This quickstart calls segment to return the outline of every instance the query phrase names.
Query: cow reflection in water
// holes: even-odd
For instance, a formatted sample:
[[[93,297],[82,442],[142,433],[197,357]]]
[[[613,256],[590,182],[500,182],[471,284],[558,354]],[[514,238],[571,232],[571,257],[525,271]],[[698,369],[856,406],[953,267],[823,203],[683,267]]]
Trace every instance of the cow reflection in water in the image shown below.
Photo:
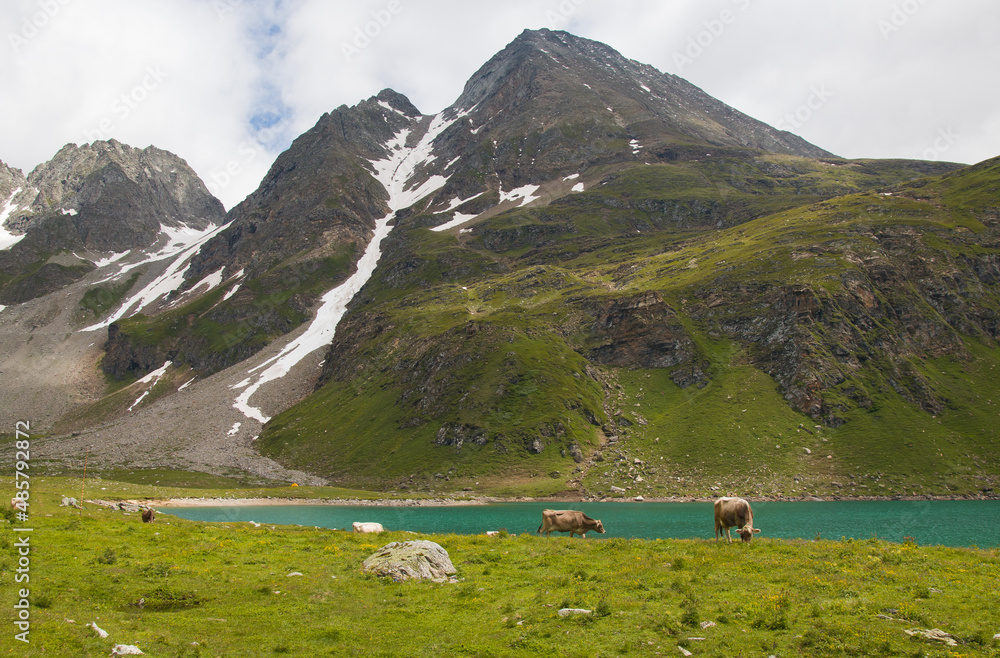
[[[581,512],[572,510],[555,510],[547,509],[542,512],[542,522],[537,531],[549,536],[552,531],[569,532],[571,537],[575,534],[580,534],[584,539],[587,532],[593,531],[604,534],[605,530],[600,520],[593,519]]]

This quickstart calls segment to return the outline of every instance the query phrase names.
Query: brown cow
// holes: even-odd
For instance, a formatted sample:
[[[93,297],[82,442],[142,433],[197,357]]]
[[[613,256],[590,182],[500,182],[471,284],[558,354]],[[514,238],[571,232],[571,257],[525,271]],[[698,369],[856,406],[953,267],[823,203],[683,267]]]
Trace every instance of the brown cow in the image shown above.
[[[154,521],[155,515],[155,510],[151,508],[147,508],[142,511],[141,516],[143,523],[150,523]]]
[[[575,534],[580,534],[584,539],[586,532],[593,531],[604,534],[605,530],[600,520],[594,520],[582,512],[571,510],[557,510],[545,509],[542,514],[542,522],[537,531],[549,536],[552,531],[569,532],[571,537]]]
[[[724,497],[716,500],[714,504],[715,520],[715,532],[717,541],[724,531],[731,544],[732,542],[730,531],[731,527],[739,528],[740,536],[743,542],[750,542],[754,534],[760,533],[760,529],[753,528],[753,514],[750,504],[744,499],[736,497]]]

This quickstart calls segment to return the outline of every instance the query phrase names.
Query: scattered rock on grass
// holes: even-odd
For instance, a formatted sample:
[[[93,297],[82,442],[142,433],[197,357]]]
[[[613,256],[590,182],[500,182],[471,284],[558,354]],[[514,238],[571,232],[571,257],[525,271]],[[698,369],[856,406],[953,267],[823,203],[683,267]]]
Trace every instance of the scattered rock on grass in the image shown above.
[[[143,653],[136,645],[126,645],[118,644],[113,647],[111,655],[113,656],[134,655],[143,655]]]
[[[108,633],[102,629],[97,626],[95,622],[92,622],[85,625],[93,628],[98,635],[102,638],[108,638]]]
[[[562,617],[567,617],[571,615],[581,615],[592,614],[591,610],[575,608],[563,608],[558,611],[558,614]]]
[[[930,641],[940,642],[948,646],[959,646],[954,636],[939,629],[909,629],[904,631],[908,635],[912,637],[921,637]]]
[[[385,546],[364,561],[362,571],[380,576],[387,576],[398,582],[413,579],[446,582],[449,576],[457,572],[446,550],[435,542],[423,540],[404,542],[393,542]]]

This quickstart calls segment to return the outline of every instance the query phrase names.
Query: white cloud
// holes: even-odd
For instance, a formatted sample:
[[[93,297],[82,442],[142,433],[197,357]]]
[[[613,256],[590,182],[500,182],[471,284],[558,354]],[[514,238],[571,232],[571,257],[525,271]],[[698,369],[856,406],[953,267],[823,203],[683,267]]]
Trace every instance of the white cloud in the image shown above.
[[[434,113],[456,100],[470,75],[525,28],[555,27],[607,43],[625,55],[683,77],[744,112],[774,125],[807,103],[818,85],[831,94],[795,131],[816,144],[846,157],[923,157],[945,129],[958,136],[941,157],[970,163],[1000,154],[1000,91],[988,75],[1000,65],[1000,20],[991,0],[845,0],[805,3],[788,0],[522,0],[485,4],[446,0],[370,0],[349,3],[316,0],[7,0],[0,14],[0,117],[0,158],[27,171],[49,158],[64,144],[108,136],[139,147],[154,144],[183,156],[230,208],[254,189],[280,150],[330,109],[359,102],[388,86],[407,95],[422,112]],[[679,68],[677,56],[693,41],[703,44],[697,57]],[[259,130],[282,118],[271,131]]]

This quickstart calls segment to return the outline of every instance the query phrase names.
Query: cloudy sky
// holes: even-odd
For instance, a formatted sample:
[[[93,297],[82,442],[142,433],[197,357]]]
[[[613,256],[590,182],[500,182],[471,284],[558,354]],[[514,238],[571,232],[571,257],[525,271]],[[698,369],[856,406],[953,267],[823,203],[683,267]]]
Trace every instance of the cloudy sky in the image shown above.
[[[389,86],[406,95],[427,115],[452,104],[473,72],[527,27],[561,29],[608,44],[629,57],[685,78],[719,99],[763,121],[797,133],[817,145],[845,157],[890,157],[935,159],[971,163],[1000,155],[1000,9],[995,0],[566,0],[351,0],[3,0],[0,16],[0,160],[27,173],[66,144],[113,138],[140,148],[152,144],[184,157],[229,208],[253,191],[277,154],[326,112],[343,104],[352,105]]]

